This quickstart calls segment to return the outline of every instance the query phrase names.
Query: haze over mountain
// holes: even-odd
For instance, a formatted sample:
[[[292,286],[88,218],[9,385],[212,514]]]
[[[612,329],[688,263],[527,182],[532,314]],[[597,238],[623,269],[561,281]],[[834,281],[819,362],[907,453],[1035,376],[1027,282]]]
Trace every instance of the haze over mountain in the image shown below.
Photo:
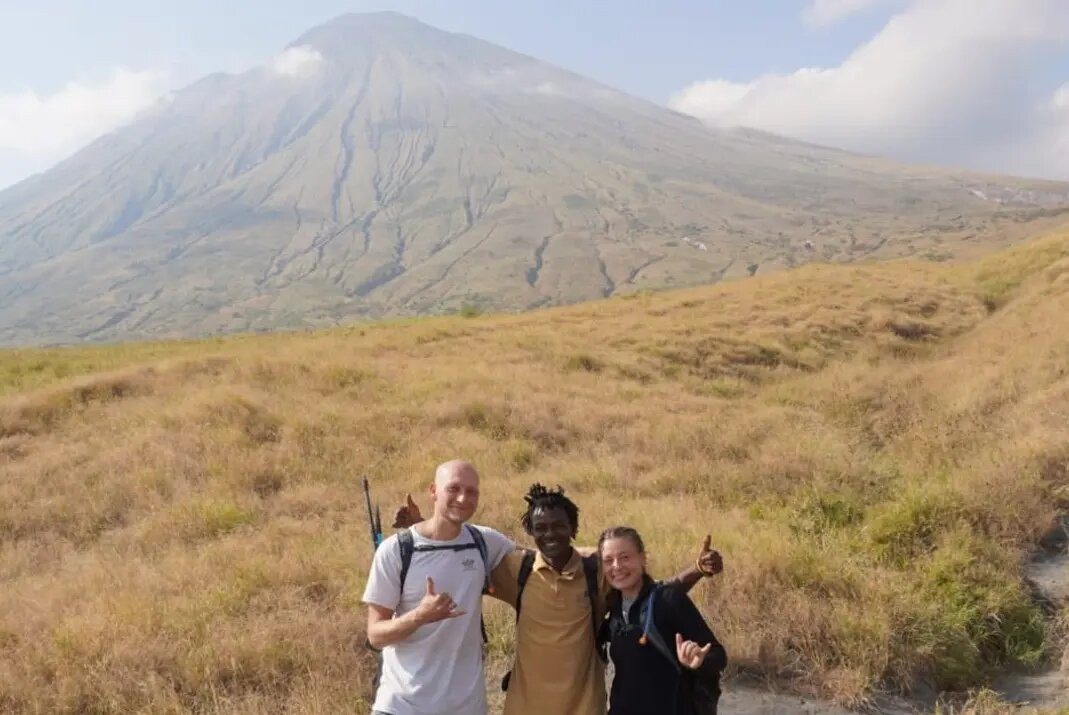
[[[166,98],[136,122],[104,137],[53,169],[0,193],[0,344],[175,336],[325,325],[356,317],[443,312],[468,304],[511,310],[596,298],[639,289],[702,283],[759,273],[814,260],[842,261],[915,255],[941,260],[1012,242],[1069,211],[1069,184],[903,165],[742,130],[709,130],[696,121],[533,59],[463,35],[448,34],[394,13],[344,16],[305,33],[268,65],[240,75],[212,75]]]

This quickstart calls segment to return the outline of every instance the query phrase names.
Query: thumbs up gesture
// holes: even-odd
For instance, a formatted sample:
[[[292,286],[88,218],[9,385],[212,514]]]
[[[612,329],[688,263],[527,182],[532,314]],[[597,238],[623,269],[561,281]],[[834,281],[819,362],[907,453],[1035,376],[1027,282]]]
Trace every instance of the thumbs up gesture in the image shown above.
[[[413,612],[415,620],[421,625],[432,623],[465,615],[466,611],[459,610],[456,604],[448,593],[437,593],[432,577],[427,577],[426,593]]]
[[[680,663],[689,669],[694,670],[698,669],[704,661],[711,649],[713,643],[708,643],[702,648],[695,642],[683,639],[681,634],[676,633],[676,645],[677,657]]]
[[[713,576],[723,571],[723,560],[719,552],[711,548],[711,535],[706,535],[696,562],[696,568],[705,576]]]
[[[395,511],[394,522],[392,526],[395,528],[407,528],[416,524],[423,520],[419,509],[409,493],[406,497],[406,504],[399,506]]]

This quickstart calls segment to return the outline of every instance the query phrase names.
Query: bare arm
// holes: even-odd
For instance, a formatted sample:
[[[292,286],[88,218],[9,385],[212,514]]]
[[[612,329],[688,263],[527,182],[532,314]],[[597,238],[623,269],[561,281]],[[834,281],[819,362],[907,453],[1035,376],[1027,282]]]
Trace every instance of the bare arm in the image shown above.
[[[368,640],[372,647],[379,650],[387,646],[396,644],[406,639],[422,625],[415,618],[415,611],[411,611],[397,618],[393,618],[394,612],[378,605],[368,604],[367,631]]]
[[[703,576],[696,568],[692,567],[676,574],[673,578],[665,583],[675,586],[683,592],[687,593],[700,581]]]
[[[368,641],[373,648],[379,649],[402,642],[422,626],[439,621],[464,615],[465,611],[458,610],[455,603],[447,594],[439,594],[435,592],[433,580],[427,577],[427,592],[417,607],[401,616],[394,618],[394,610],[368,603],[367,634]]]
[[[681,571],[667,583],[676,587],[684,593],[688,593],[703,577],[716,575],[723,570],[723,562],[719,552],[711,549],[711,537],[706,535],[702,548],[695,565]]]
[[[374,649],[381,650],[387,647],[400,642],[414,633],[421,624],[414,618],[416,611],[411,610],[399,618],[393,618],[393,610],[372,604],[368,604],[368,641]]]

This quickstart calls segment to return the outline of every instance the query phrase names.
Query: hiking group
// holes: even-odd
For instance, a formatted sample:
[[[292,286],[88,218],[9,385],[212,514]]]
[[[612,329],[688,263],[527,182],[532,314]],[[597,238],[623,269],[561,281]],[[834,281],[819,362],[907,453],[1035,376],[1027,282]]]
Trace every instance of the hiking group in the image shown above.
[[[572,547],[578,529],[578,507],[563,492],[535,484],[528,490],[522,524],[538,548],[525,550],[494,529],[468,523],[479,504],[479,474],[469,462],[455,460],[438,466],[430,492],[434,513],[424,521],[412,500],[397,510],[395,527],[403,528],[377,547],[363,599],[368,608],[367,642],[383,654],[373,709],[373,715],[484,715],[488,711],[484,675],[481,600],[484,593],[513,606],[517,610],[514,666],[503,680],[505,715],[706,715],[716,712],[720,673],[726,665],[726,653],[686,593],[701,579],[722,571],[721,557],[705,542],[694,565],[667,582],[656,582],[647,575],[644,543],[636,530],[621,525],[602,532],[596,550]],[[615,671],[608,697],[605,688],[604,664],[609,658]]]

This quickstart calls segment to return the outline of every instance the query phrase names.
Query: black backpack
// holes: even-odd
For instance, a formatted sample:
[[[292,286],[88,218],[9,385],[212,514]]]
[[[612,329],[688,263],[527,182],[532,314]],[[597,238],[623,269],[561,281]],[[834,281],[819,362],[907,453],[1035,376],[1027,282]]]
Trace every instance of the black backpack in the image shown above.
[[[596,644],[599,626],[597,619],[597,598],[599,589],[598,568],[598,557],[596,553],[581,558],[582,566],[586,583],[591,612],[591,621]],[[516,614],[516,622],[518,625],[522,604],[522,598],[525,587],[533,570],[535,558],[535,551],[525,549],[517,576],[517,598],[515,606]],[[512,672],[511,668],[503,677],[501,683],[501,691],[507,691]]]
[[[467,543],[447,545],[422,544],[416,545],[410,529],[405,529],[397,533],[397,545],[401,563],[399,593],[403,591],[413,557],[416,552],[429,552],[446,550],[453,551],[462,551],[476,549],[479,553],[484,566],[484,579],[483,594],[490,593],[490,568],[486,543],[482,534],[476,527],[464,523],[465,530],[473,540]],[[367,647],[378,654],[376,673],[373,679],[373,689],[377,690],[381,679],[382,663],[381,652],[366,643]],[[480,628],[484,645],[488,641],[485,624],[480,613]]]
[[[665,642],[656,626],[654,618],[655,600],[662,586],[658,584],[653,587],[640,607],[639,622],[643,624],[643,635],[650,644],[669,661],[679,674],[683,675],[683,666],[679,663],[676,651]],[[716,715],[721,691],[719,685],[719,675],[711,679],[703,678],[700,672],[691,672],[693,677],[692,708],[695,715]]]
[[[402,594],[414,553],[419,552],[429,552],[445,550],[460,551],[474,549],[478,550],[484,566],[484,579],[483,594],[489,593],[491,588],[490,584],[491,580],[486,542],[481,532],[471,524],[464,524],[465,529],[472,539],[470,543],[447,545],[437,545],[425,544],[416,546],[410,529],[401,530],[397,535],[397,542],[401,562],[400,579],[400,590]],[[487,637],[483,626],[483,637],[485,643]]]

